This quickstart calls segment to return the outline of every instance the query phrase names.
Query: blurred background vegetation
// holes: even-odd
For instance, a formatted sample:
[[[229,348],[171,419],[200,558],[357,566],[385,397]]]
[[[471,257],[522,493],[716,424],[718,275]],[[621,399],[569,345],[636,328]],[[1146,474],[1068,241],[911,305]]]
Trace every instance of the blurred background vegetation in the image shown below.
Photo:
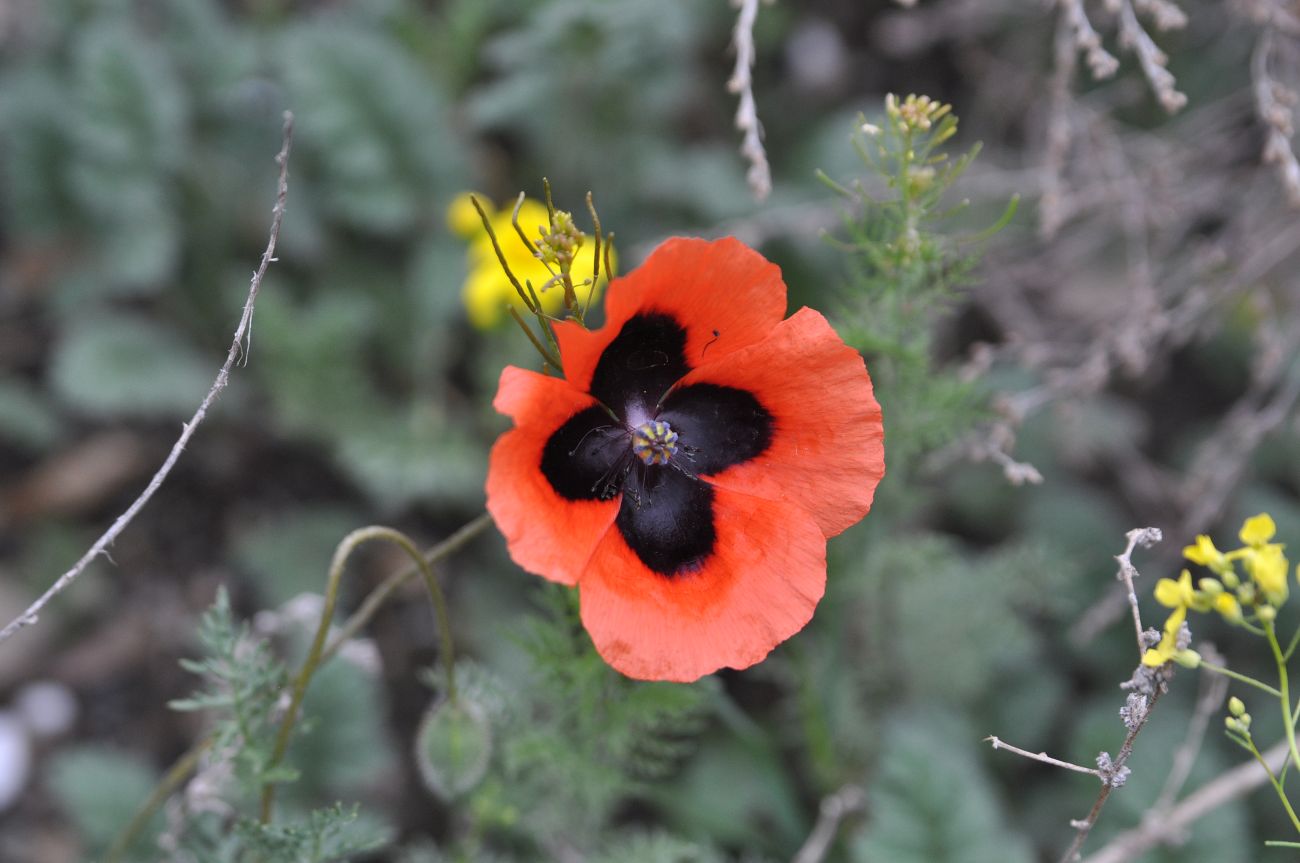
[[[869,519],[832,543],[829,591],[811,626],[758,667],[685,686],[629,684],[603,666],[575,621],[572,598],[513,567],[492,531],[444,566],[465,690],[492,732],[485,773],[459,795],[434,794],[411,756],[414,734],[434,695],[437,634],[419,590],[405,591],[313,685],[288,811],[359,802],[365,860],[789,861],[809,838],[823,800],[846,788],[855,803],[825,859],[869,863],[1005,863],[1055,858],[1098,791],[1094,780],[987,750],[985,734],[1086,764],[1124,739],[1117,711],[1137,655],[1112,574],[1128,528],[1160,526],[1166,543],[1136,559],[1147,585],[1178,570],[1178,550],[1200,531],[1230,537],[1245,514],[1270,510],[1284,540],[1300,538],[1300,445],[1292,419],[1300,381],[1300,225],[1277,159],[1262,159],[1271,130],[1259,88],[1297,80],[1294,4],[1183,2],[1186,21],[1159,20],[1168,3],[1123,1],[1164,51],[1186,105],[1171,115],[1105,5],[923,0],[917,5],[851,0],[782,0],[759,11],[754,87],[773,174],[772,196],[756,204],[747,186],[728,82],[736,9],[721,0],[0,0],[0,618],[11,620],[86,548],[139,491],[208,387],[225,351],[267,230],[283,110],[297,117],[287,220],[255,314],[250,357],[156,499],[103,559],[0,654],[0,860],[60,863],[99,856],[166,768],[211,727],[204,713],[169,710],[199,685],[177,660],[201,654],[197,620],[225,584],[235,613],[286,657],[298,656],[334,545],[352,527],[390,522],[429,546],[481,511],[487,447],[506,424],[489,406],[501,366],[534,362],[518,332],[472,329],[461,302],[467,248],[444,220],[454,196],[474,189],[500,203],[550,177],[560,206],[579,212],[590,188],[627,270],[668,234],[739,235],[783,266],[794,306],[820,307],[867,356],[886,415],[889,470]],[[926,227],[933,258],[887,259],[891,212],[863,201],[889,192],[850,140],[890,91],[926,93],[953,105],[962,122],[951,150],[985,149],[948,198],[970,208]],[[1131,782],[1115,794],[1089,847],[1136,823],[1157,799],[1194,711],[1197,675],[1182,672],[1137,745]],[[237,801],[191,784],[146,830],[135,859],[240,860],[221,828]],[[1290,829],[1262,792],[1219,807],[1178,844],[1141,859],[1214,863],[1263,859],[1260,842]],[[1097,80],[1069,12],[1085,7],[1119,69]],[[1242,758],[1219,738],[1215,713],[1188,790]],[[374,549],[349,577],[345,608],[404,560]],[[1024,200],[1011,224],[987,242],[961,242],[995,220],[1015,193]],[[1268,656],[1233,655],[1233,633],[1206,629],[1239,668],[1265,673]],[[818,168],[851,193],[840,199],[817,179]]]

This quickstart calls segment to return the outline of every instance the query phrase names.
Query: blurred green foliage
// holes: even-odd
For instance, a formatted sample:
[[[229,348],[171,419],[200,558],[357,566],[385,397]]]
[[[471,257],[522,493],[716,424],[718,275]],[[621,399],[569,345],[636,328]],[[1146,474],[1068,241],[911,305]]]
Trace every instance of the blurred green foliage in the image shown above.
[[[520,338],[470,330],[460,303],[466,250],[443,224],[447,203],[466,189],[503,201],[549,175],[566,210],[591,188],[628,268],[663,233],[748,231],[784,269],[793,303],[826,308],[843,335],[866,354],[887,422],[888,471],[872,516],[831,543],[829,591],[810,627],[757,668],[688,686],[632,683],[603,665],[578,623],[571,593],[520,574],[496,547],[448,564],[463,690],[490,728],[486,768],[448,801],[422,787],[411,755],[419,717],[437,697],[400,670],[429,663],[428,610],[414,601],[373,627],[379,668],[342,657],[314,679],[287,767],[267,767],[279,691],[306,635],[283,609],[274,635],[240,626],[230,605],[218,604],[200,626],[206,693],[181,703],[198,717],[148,714],[189,687],[157,669],[196,647],[168,641],[157,663],[80,683],[89,704],[116,686],[140,700],[138,717],[89,716],[79,737],[42,764],[44,795],[20,815],[74,829],[85,855],[100,853],[147,794],[160,768],[201,735],[214,735],[219,792],[180,824],[152,820],[131,859],[160,859],[152,840],[163,830],[193,860],[601,861],[675,863],[790,859],[811,831],[821,799],[848,784],[865,788],[866,809],[847,818],[827,862],[1026,861],[1062,846],[1069,818],[1085,815],[1097,786],[984,749],[985,733],[1087,762],[1122,739],[1117,683],[1133,663],[1128,631],[1079,650],[1066,633],[1109,582],[1133,512],[1113,468],[1134,452],[1179,470],[1247,379],[1263,315],[1234,308],[1216,333],[1168,361],[1193,381],[1146,405],[1122,390],[1081,397],[1018,428],[1018,454],[1048,477],[1044,486],[1013,488],[993,466],[931,459],[990,416],[990,392],[1044,383],[1040,370],[996,366],[981,383],[957,373],[953,359],[989,328],[967,299],[1002,204],[967,214],[962,155],[932,176],[854,118],[886,127],[874,89],[956,88],[964,128],[942,147],[970,153],[969,127],[1003,138],[997,166],[1020,165],[1031,128],[995,115],[996,96],[960,88],[980,62],[1040,63],[1052,35],[1008,10],[958,37],[963,49],[890,65],[863,33],[885,10],[847,3],[764,5],[758,30],[758,101],[778,182],[769,209],[756,209],[744,185],[729,95],[731,5],[680,0],[385,0],[318,4],[205,0],[50,0],[29,4],[0,51],[0,317],[0,449],[0,469],[23,475],[92,433],[119,427],[166,439],[197,404],[219,365],[269,225],[282,110],[296,114],[288,210],[278,255],[259,299],[248,360],[199,436],[152,533],[120,554],[136,565],[88,575],[42,623],[56,633],[54,658],[129,601],[167,610],[207,604],[215,577],[232,579],[235,608],[276,608],[321,587],[333,543],[368,520],[402,520],[435,537],[481,509],[487,448],[505,423],[489,406],[502,365],[533,360]],[[116,497],[110,492],[93,509],[0,528],[0,564],[33,586],[67,566]],[[1134,824],[1158,790],[1192,704],[1176,687],[1139,743],[1131,784],[1116,794],[1093,842]],[[1233,510],[1274,512],[1284,532],[1300,524],[1296,441],[1280,434],[1259,450]],[[1243,858],[1268,818],[1235,801],[1200,823],[1186,847],[1145,858],[1206,863]],[[816,89],[800,83],[800,63],[835,52],[790,47],[823,24],[842,31],[842,83]],[[824,167],[846,194],[830,243],[803,242],[833,217],[812,168]],[[265,779],[283,782],[283,820],[268,828],[252,815]],[[1234,763],[1211,733],[1192,783]],[[1005,232],[1022,244],[1030,230],[1021,216]],[[41,657],[32,676],[65,670]],[[1155,119],[1133,109],[1145,137]],[[129,753],[102,740],[133,740]]]

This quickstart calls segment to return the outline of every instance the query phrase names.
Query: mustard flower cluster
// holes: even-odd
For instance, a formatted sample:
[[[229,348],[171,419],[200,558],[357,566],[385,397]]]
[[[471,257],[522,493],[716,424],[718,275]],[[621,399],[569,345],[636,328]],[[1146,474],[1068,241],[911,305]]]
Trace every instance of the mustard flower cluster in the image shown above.
[[[462,293],[470,323],[480,329],[492,329],[505,320],[512,305],[519,313],[532,313],[504,270],[498,252],[518,280],[534,289],[543,314],[558,315],[566,306],[564,277],[573,270],[595,274],[597,246],[578,230],[570,213],[558,209],[552,213],[544,203],[525,198],[514,211],[509,206],[498,209],[480,197],[490,234],[474,205],[473,196],[466,192],[453,200],[447,211],[448,225],[468,243],[468,272]],[[578,283],[578,300],[585,306],[598,297],[607,277],[602,272],[593,284],[591,278]]]
[[[1188,647],[1182,634],[1188,611],[1218,613],[1229,623],[1242,626],[1258,633],[1261,627],[1271,627],[1279,608],[1287,601],[1289,565],[1283,545],[1272,541],[1277,527],[1269,514],[1259,514],[1246,520],[1238,534],[1243,546],[1226,552],[1218,550],[1208,535],[1198,535],[1194,544],[1184,548],[1183,555],[1187,560],[1209,569],[1213,574],[1193,582],[1190,572],[1184,568],[1177,580],[1162,578],[1155,587],[1155,600],[1172,610],[1165,622],[1159,643],[1144,654],[1143,663],[1154,668],[1172,660],[1190,668],[1200,664],[1200,656]]]

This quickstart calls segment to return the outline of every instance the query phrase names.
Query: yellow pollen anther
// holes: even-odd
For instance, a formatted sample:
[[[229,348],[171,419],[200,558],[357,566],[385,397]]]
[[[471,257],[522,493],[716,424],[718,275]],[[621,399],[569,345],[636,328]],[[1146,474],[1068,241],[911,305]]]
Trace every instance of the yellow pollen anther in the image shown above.
[[[635,428],[632,433],[632,450],[647,465],[665,465],[671,456],[676,453],[678,435],[665,421],[649,421]]]

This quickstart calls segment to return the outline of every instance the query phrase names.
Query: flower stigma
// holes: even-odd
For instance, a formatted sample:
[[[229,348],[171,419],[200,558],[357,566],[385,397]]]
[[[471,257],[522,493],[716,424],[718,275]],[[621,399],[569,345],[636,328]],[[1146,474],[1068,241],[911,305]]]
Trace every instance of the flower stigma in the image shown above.
[[[670,457],[677,452],[678,435],[667,422],[656,420],[645,422],[632,430],[632,450],[646,465],[663,465],[668,463]]]

